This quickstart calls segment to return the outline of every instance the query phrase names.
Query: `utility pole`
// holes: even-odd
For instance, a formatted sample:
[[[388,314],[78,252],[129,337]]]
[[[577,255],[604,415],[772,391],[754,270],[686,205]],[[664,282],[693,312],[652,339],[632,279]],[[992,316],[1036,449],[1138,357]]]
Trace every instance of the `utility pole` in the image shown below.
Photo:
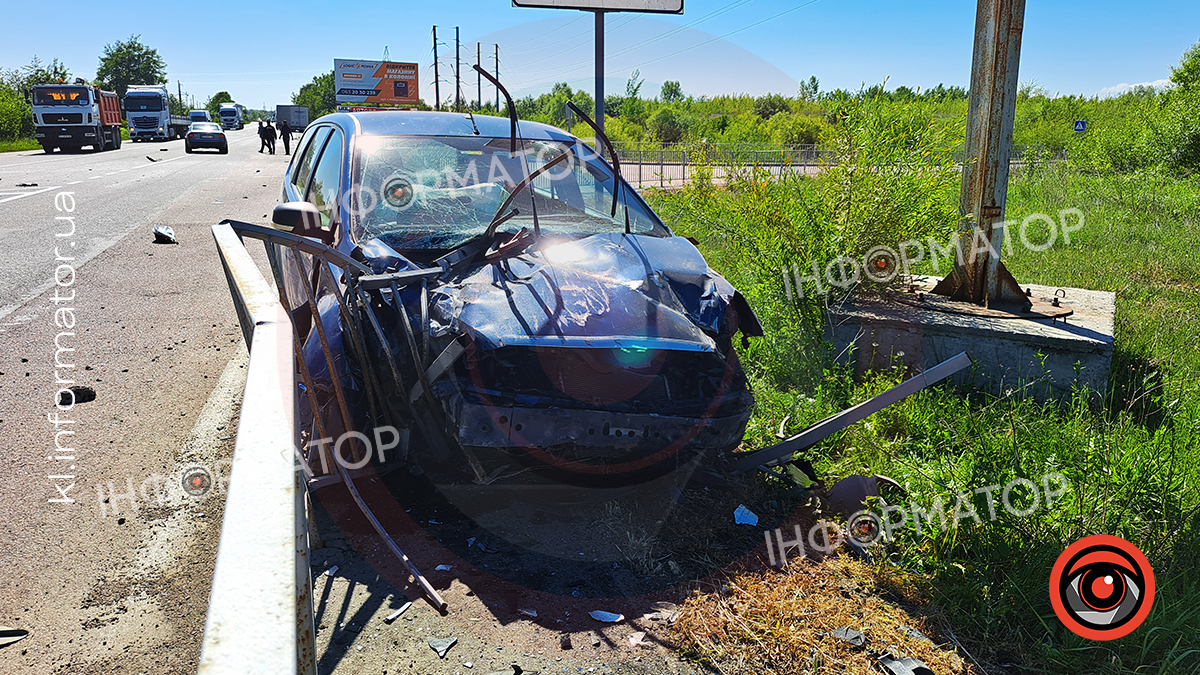
[[[181,81],[177,80],[177,100],[182,107],[183,103],[181,85]]]
[[[455,111],[459,113],[461,105],[460,51],[459,27],[455,26],[455,44],[456,48],[455,53]]]
[[[437,38],[436,26],[433,26],[433,54],[434,60],[433,64],[434,68],[435,100],[435,109],[440,111],[440,84],[438,72],[438,60],[437,49],[438,45]]]
[[[1028,309],[1031,301],[999,258],[1006,236],[1004,219],[1018,84],[1018,69],[1026,0],[978,0],[965,149],[965,158],[960,200],[963,217],[959,229],[972,243],[971,260],[957,259],[951,273],[937,284],[932,293],[988,307],[1005,302]],[[977,255],[974,237],[986,239],[987,246]]]
[[[604,130],[604,11],[595,11],[595,121],[600,130]]]
[[[482,98],[481,75],[477,69],[477,91],[476,110],[481,109],[482,105]],[[476,66],[481,68],[481,60],[480,56],[481,52],[481,44],[477,41],[477,59]]]
[[[495,44],[495,54],[494,75],[498,82],[499,80],[499,48],[498,44]],[[499,112],[500,108],[500,95],[499,88],[496,88],[496,111]]]

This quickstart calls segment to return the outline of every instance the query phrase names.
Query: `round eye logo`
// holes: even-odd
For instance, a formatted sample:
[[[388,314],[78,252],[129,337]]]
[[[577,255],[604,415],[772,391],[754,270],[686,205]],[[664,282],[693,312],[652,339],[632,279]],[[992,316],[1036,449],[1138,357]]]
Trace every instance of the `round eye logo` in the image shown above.
[[[212,485],[212,480],[211,476],[206,468],[198,466],[194,466],[184,470],[182,478],[182,486],[185,492],[190,496],[199,497],[204,495],[208,492]]]
[[[412,202],[414,195],[414,189],[410,181],[405,178],[401,177],[392,180],[384,187],[384,198],[387,203],[394,208],[403,209],[408,207]]]
[[[1094,535],[1075,542],[1060,555],[1051,572],[1049,586],[1050,597],[1055,613],[1068,629],[1082,637],[1094,640],[1111,640],[1125,636],[1138,627],[1150,612],[1154,595],[1154,576],[1147,559],[1137,547],[1122,539],[1108,535]]]

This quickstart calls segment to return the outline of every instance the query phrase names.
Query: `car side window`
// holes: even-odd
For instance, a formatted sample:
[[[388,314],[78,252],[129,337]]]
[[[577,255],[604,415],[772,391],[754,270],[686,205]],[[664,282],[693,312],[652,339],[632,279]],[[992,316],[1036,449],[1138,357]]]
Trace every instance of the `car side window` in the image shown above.
[[[292,183],[296,188],[296,190],[303,198],[317,153],[321,148],[326,138],[329,134],[330,128],[322,126],[318,128],[311,135],[307,145],[292,177]]]
[[[321,213],[322,227],[328,227],[334,216],[340,192],[340,181],[342,170],[343,139],[340,130],[333,129],[313,172],[312,179],[306,199],[315,205]]]

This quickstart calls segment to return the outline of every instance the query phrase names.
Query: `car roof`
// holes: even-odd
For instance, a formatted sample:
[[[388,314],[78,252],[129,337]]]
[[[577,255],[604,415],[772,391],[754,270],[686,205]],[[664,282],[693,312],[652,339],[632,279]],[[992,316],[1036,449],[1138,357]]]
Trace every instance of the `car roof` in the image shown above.
[[[339,125],[348,134],[439,136],[474,136],[476,126],[480,136],[501,138],[510,136],[510,122],[508,118],[480,114],[474,116],[474,127],[470,116],[464,113],[421,111],[371,111],[373,112],[335,113],[318,118],[313,124],[329,122]],[[526,139],[543,140],[576,141],[575,137],[551,125],[529,121],[518,121],[519,136]]]

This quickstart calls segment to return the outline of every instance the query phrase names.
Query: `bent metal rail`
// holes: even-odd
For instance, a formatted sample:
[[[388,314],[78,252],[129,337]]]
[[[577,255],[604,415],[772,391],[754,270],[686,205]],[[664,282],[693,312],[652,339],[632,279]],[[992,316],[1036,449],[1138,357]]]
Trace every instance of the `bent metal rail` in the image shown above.
[[[329,372],[335,372],[335,360],[310,287],[303,287],[307,296],[292,302],[282,284],[281,258],[286,255],[303,268],[302,255],[311,258],[319,283],[323,274],[337,290],[338,311],[347,328],[351,343],[343,346],[357,359],[365,355],[366,323],[382,345],[388,343],[367,297],[383,276],[390,290],[421,280],[421,275],[372,275],[368,268],[319,242],[277,230],[234,221],[224,221],[212,228],[250,358],[199,668],[200,675],[315,675],[315,637],[312,611],[306,502],[308,474],[300,458],[296,420],[299,383],[316,411],[314,378],[299,355],[300,342],[291,317],[309,307]],[[438,611],[445,611],[447,604],[391,538],[360,495],[344,463],[334,461],[340,479],[390,551],[404,564]],[[248,254],[242,236],[263,240],[277,286],[273,290]],[[368,401],[375,419],[392,405],[383,395],[381,384],[365,369]],[[345,430],[355,429],[341,381],[335,377],[331,383]],[[393,364],[396,391],[406,391]],[[335,266],[345,273],[332,279]],[[314,421],[323,437],[319,414]]]

